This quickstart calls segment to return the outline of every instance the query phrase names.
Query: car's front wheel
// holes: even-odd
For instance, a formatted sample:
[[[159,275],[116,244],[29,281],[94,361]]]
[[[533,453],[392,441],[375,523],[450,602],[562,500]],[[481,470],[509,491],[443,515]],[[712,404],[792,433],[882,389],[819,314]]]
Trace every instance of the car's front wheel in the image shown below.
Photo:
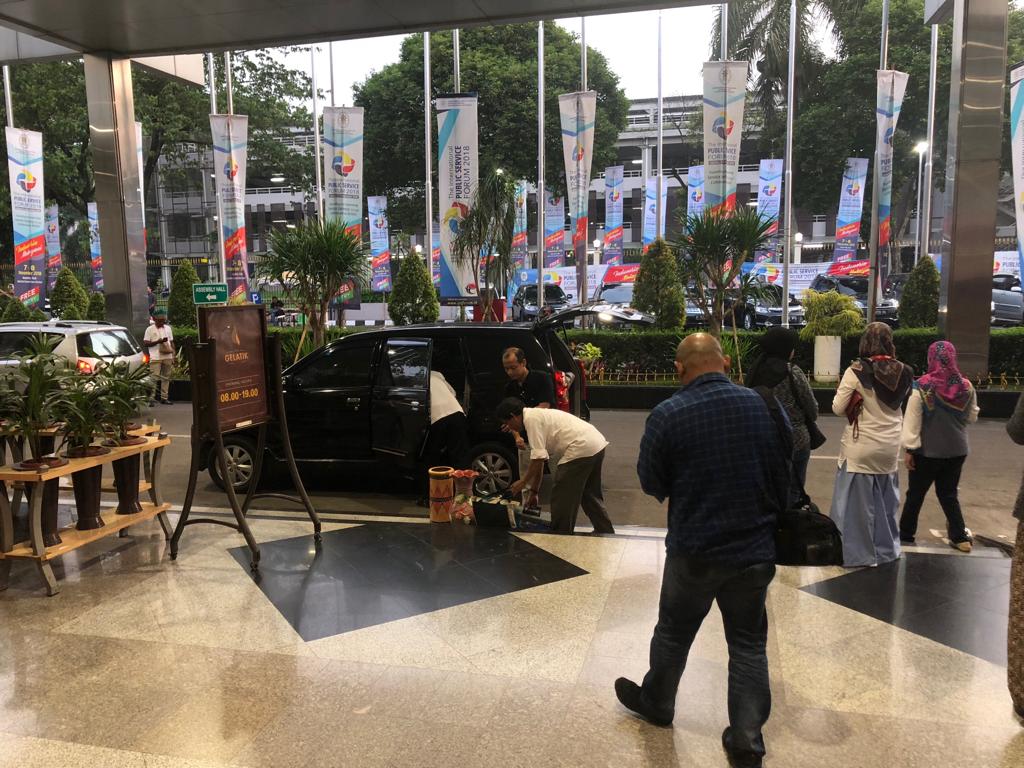
[[[743,314],[742,327],[746,330],[754,330],[756,325],[754,313],[752,311],[748,311]]]
[[[504,490],[514,481],[518,478],[518,460],[515,453],[509,448],[497,442],[488,442],[475,446],[472,451],[471,468],[479,474],[474,485],[477,494],[485,495]]]
[[[256,444],[254,440],[243,435],[228,435],[224,438],[227,473],[235,493],[246,493],[255,473]],[[226,490],[226,484],[221,476],[220,465],[216,455],[215,446],[211,451],[208,461],[208,471],[213,482],[222,490]]]

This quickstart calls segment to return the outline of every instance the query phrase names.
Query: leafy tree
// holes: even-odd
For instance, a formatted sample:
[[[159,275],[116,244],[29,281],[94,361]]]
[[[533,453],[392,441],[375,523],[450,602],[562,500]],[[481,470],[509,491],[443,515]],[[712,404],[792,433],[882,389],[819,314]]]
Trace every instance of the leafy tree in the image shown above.
[[[13,322],[28,322],[30,319],[30,310],[21,301],[13,300],[7,303],[2,315],[0,318],[0,322],[10,323]]]
[[[470,210],[461,223],[452,247],[454,260],[461,265],[468,265],[474,273],[478,271],[482,253],[486,255],[483,285],[479,286],[484,305],[484,318],[490,318],[494,291],[490,290],[495,287],[500,288],[507,284],[513,268],[511,246],[516,214],[515,205],[516,182],[499,168],[485,175],[476,189]]]
[[[480,176],[500,167],[513,179],[536,179],[537,26],[533,23],[464,29],[461,33],[461,90],[479,93]],[[389,195],[389,219],[394,226],[410,231],[423,227],[423,37],[417,33],[404,39],[399,62],[386,66],[355,86],[355,104],[365,107],[365,181],[367,189]],[[545,91],[547,164],[546,179],[549,186],[565,189],[557,95],[579,90],[580,47],[573,35],[551,22],[545,22]],[[593,167],[598,170],[615,161],[618,132],[625,127],[629,103],[602,53],[588,49],[588,87],[598,92]],[[432,97],[453,91],[452,37],[449,32],[438,32],[431,37]],[[436,155],[436,120],[432,120],[432,148]]]
[[[89,298],[87,293],[72,270],[64,266],[58,273],[53,290],[50,294],[50,303],[51,313],[56,317],[67,320],[74,319],[84,319],[88,310]]]
[[[440,313],[440,304],[424,259],[420,255],[411,254],[402,259],[388,308],[389,315],[397,326],[436,321]]]
[[[86,319],[96,321],[102,321],[106,319],[106,302],[105,295],[99,292],[95,292],[89,295],[89,301],[86,314]]]
[[[335,220],[326,221],[315,219],[300,223],[293,229],[279,229],[271,232],[267,256],[258,263],[257,274],[262,277],[279,282],[290,296],[297,299],[300,309],[307,315],[317,348],[325,343],[326,323],[329,304],[339,292],[346,281],[353,280],[362,287],[368,283],[366,261],[360,238],[345,231],[345,226]]]
[[[674,255],[671,248],[663,239],[659,238],[653,242],[647,252],[643,254],[635,282],[632,303],[636,309],[653,315],[656,319],[656,327],[666,329],[677,328],[683,324],[683,318],[685,298]]]
[[[900,300],[899,319],[902,327],[916,328],[923,327],[937,327],[940,281],[940,275],[931,257],[923,256],[909,275]]]
[[[183,258],[178,264],[173,276],[171,288],[168,299],[168,321],[173,328],[195,327],[197,318],[192,286],[199,282],[199,277],[191,261]]]

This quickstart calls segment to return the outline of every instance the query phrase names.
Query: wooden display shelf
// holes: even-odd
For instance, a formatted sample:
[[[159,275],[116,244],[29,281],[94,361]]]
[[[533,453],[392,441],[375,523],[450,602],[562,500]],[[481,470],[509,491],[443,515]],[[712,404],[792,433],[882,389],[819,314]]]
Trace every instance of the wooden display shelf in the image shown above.
[[[117,490],[113,480],[105,481],[101,484],[101,492],[115,494]],[[152,488],[152,484],[144,480],[139,482],[139,492],[143,493],[148,491]],[[61,491],[69,491],[73,490],[72,482],[62,481],[59,486]]]
[[[163,438],[148,436],[146,442],[138,445],[113,447],[109,453],[91,457],[69,459],[66,465],[41,471],[21,471],[9,466],[0,467],[0,482],[38,483],[69,476],[79,471],[104,465],[117,460],[168,446],[172,443],[169,437]]]
[[[111,535],[136,524],[150,520],[170,509],[170,504],[155,505],[147,502],[141,502],[142,512],[128,515],[118,515],[113,508],[101,512],[104,526],[97,529],[81,531],[71,526],[62,529],[58,532],[62,540],[60,544],[47,548],[43,554],[38,555],[34,552],[30,541],[18,542],[11,551],[6,553],[0,552],[0,559],[27,559],[45,562]]]

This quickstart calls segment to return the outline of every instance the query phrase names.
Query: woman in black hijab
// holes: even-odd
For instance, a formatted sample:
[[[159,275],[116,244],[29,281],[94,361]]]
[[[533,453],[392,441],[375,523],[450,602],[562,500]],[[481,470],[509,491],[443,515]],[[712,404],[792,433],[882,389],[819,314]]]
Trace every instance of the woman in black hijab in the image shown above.
[[[806,376],[802,370],[791,362],[799,337],[795,330],[774,326],[761,337],[760,346],[763,354],[751,371],[746,384],[752,388],[760,386],[770,390],[787,413],[793,429],[794,453],[793,458],[794,480],[792,487],[792,498],[794,503],[799,503],[802,499],[811,449],[808,425],[816,422],[818,411],[817,403]]]

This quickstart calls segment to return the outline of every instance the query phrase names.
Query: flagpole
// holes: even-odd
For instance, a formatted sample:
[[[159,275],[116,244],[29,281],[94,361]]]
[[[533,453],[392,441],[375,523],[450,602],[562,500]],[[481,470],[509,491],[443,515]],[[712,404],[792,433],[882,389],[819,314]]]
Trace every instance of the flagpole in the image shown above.
[[[792,197],[793,185],[792,178],[795,90],[795,70],[797,39],[797,0],[791,0],[790,9],[789,52],[787,82],[787,102],[785,156],[784,160],[785,170],[784,187],[785,203],[785,241],[783,267],[782,306],[782,315],[781,322],[783,327],[789,328],[789,305],[790,267],[792,262],[796,228],[793,219]]]
[[[329,82],[331,95],[331,107],[336,106],[335,82],[334,63],[334,41],[330,41],[328,50],[330,74]]]
[[[315,46],[310,46],[311,64],[311,79],[313,110],[312,123],[314,147],[317,219],[323,221],[323,206],[322,173],[321,164],[321,141],[319,121],[319,105],[315,53]]]
[[[430,32],[423,32],[424,60],[424,132],[425,168],[425,197],[426,227],[424,240],[428,269],[431,269],[433,246],[432,240],[433,218],[433,204],[431,138],[432,140],[431,123],[431,71],[430,48]]]
[[[937,65],[939,34],[938,25],[931,25],[931,36],[927,129],[926,139],[928,146],[925,156],[924,177],[922,184],[923,196],[920,209],[922,252],[928,255],[931,232],[932,216],[932,206],[934,137],[937,79]]]
[[[663,120],[662,55],[662,15],[660,10],[658,14],[657,31],[657,113],[658,117],[657,132],[657,165],[655,233],[656,239],[663,237],[663,213],[662,209],[663,201]]]
[[[537,41],[538,97],[537,111],[538,115],[538,163],[537,204],[538,211],[537,264],[537,304],[539,317],[544,304],[543,274],[545,242],[545,143],[544,138],[545,116],[544,39],[544,22],[539,20]]]
[[[720,43],[720,60],[724,62],[728,60],[728,3],[723,3],[720,7],[721,26]]]
[[[233,99],[233,87],[232,64],[231,53],[225,50],[224,57],[226,82],[227,114],[234,114]]]
[[[878,245],[879,223],[878,216],[880,175],[879,164],[879,150],[876,130],[876,137],[872,180],[872,205],[869,250],[869,276],[867,318],[869,323],[875,321],[879,276],[879,262]],[[880,50],[880,70],[887,70],[889,6],[889,0],[882,0],[882,12]]]
[[[10,75],[10,69],[9,65],[3,65],[3,83],[7,125],[14,128],[12,96],[12,89]]]
[[[585,24],[585,17],[581,17],[581,91],[588,91],[588,63],[586,37]]]
[[[460,30],[456,28],[452,30],[453,48],[453,57],[454,89],[454,93],[461,93],[461,62],[460,39]]]
[[[214,191],[216,215],[216,229],[218,236],[219,252],[217,262],[219,266],[220,280],[226,282],[226,267],[222,209],[220,196],[217,191],[217,187],[214,183]],[[206,53],[209,75],[210,97],[210,115],[218,114],[217,102],[215,68],[215,61],[213,53]],[[204,175],[204,191],[206,188],[206,179]],[[217,169],[214,165],[214,175]]]

